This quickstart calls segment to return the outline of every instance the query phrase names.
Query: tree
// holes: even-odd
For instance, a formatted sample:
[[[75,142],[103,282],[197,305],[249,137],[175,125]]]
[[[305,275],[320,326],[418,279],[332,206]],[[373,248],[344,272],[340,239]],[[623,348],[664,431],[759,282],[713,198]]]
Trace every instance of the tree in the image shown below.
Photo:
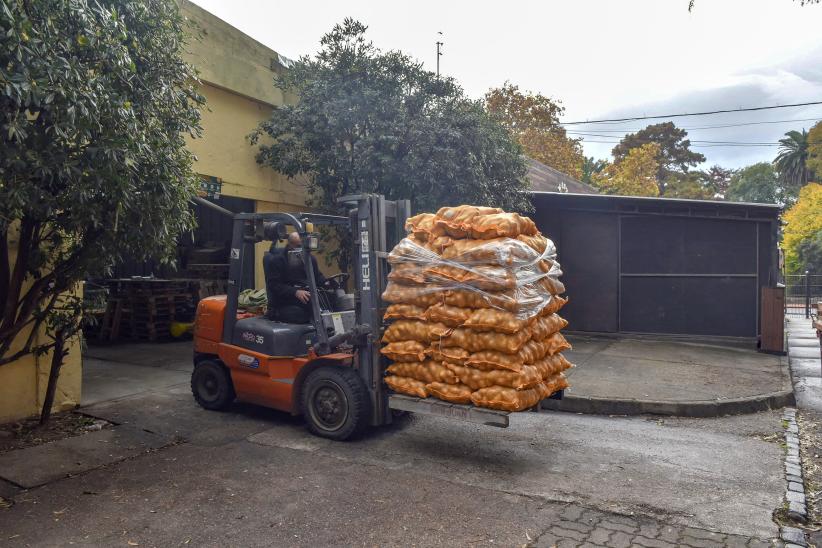
[[[791,273],[803,272],[804,263],[803,257],[807,260],[808,255],[815,246],[815,242],[805,243],[818,237],[819,232],[822,231],[822,185],[815,183],[809,183],[800,190],[798,200],[783,216],[784,225],[782,246],[784,250],[786,270]]]
[[[801,240],[797,247],[798,271],[803,272],[807,271],[817,274],[822,274],[822,230],[819,231],[805,239]]]
[[[82,279],[108,274],[112,265],[122,259],[171,258],[179,232],[194,224],[188,204],[196,186],[191,154],[186,150],[184,134],[198,133],[202,98],[196,91],[196,73],[180,58],[184,40],[184,21],[172,0],[39,0],[35,2],[0,0],[0,110],[2,114],[0,153],[0,366],[30,354],[44,355],[51,351],[51,366],[41,421],[47,421],[66,350],[66,342],[77,333],[83,309],[75,291]]]
[[[659,146],[655,143],[648,143],[630,150],[627,155],[618,162],[608,164],[603,171],[592,176],[593,184],[607,194],[614,194],[634,196],[658,196],[659,192],[656,180],[656,175],[658,168]]]
[[[806,184],[811,178],[810,170],[807,165],[808,153],[808,132],[803,129],[802,131],[790,131],[786,133],[784,138],[779,141],[779,151],[774,161],[774,165],[778,171],[787,194],[795,196],[800,188]]]
[[[565,111],[560,102],[545,96],[528,92],[521,92],[518,87],[507,82],[502,87],[490,90],[485,96],[485,107],[492,117],[508,129],[522,147],[526,155],[542,163],[580,180],[583,176],[583,164],[585,159],[582,152],[581,139],[570,139],[559,122],[559,116]]]
[[[807,138],[808,146],[808,155],[806,165],[812,175],[822,175],[822,122],[818,122],[809,130]]]
[[[636,133],[626,135],[612,150],[614,161],[618,162],[628,154],[630,150],[648,143],[655,143],[659,145],[659,151],[657,159],[658,166],[656,178],[660,196],[665,194],[666,180],[673,173],[686,173],[691,168],[706,160],[702,154],[690,150],[690,144],[685,130],[677,128],[671,121],[662,123],[650,125]]]
[[[299,104],[280,107],[251,136],[253,144],[260,143],[257,161],[289,176],[308,175],[308,192],[313,205],[328,212],[342,211],[336,201],[342,195],[363,192],[379,192],[390,199],[411,198],[416,211],[432,211],[445,204],[472,203],[521,210],[530,208],[526,195],[525,164],[520,148],[501,125],[490,118],[479,102],[469,100],[454,80],[438,77],[399,51],[383,53],[365,38],[366,25],[348,18],[323,37],[316,58],[303,57],[277,79],[276,86],[299,95]],[[342,269],[348,268],[347,245],[341,245],[337,258]]]
[[[723,168],[719,165],[715,165],[710,167],[706,173],[707,186],[712,195],[712,199],[725,199],[727,193],[729,189],[733,175],[736,173],[736,170]]]
[[[713,198],[714,194],[711,181],[707,173],[702,171],[690,171],[685,173],[673,172],[669,174],[665,181],[665,197],[688,199],[699,199],[704,200]]]
[[[771,163],[767,162],[761,162],[739,170],[733,175],[726,198],[733,201],[762,203],[781,203],[783,193],[778,175]]]
[[[581,183],[592,184],[593,176],[602,172],[608,165],[608,161],[603,159],[594,159],[594,157],[586,157],[583,159]]]

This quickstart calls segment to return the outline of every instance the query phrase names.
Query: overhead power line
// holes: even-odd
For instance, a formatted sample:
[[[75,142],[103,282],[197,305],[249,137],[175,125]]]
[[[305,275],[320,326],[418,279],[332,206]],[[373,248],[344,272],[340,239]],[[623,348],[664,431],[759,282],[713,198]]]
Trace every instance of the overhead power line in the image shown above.
[[[760,142],[738,141],[733,140],[727,141],[697,140],[689,139],[688,141],[692,144],[729,144],[752,145],[778,145],[778,142],[769,141],[765,142],[759,141]],[[598,137],[612,139],[617,139],[617,136],[613,135],[606,135],[595,133],[581,132],[577,132],[574,134],[584,137]],[[651,138],[637,139],[635,136],[632,140],[640,142],[658,142]],[[619,142],[622,140],[618,140],[615,142]]]
[[[785,123],[808,122],[806,121],[817,122],[822,121],[822,118],[815,118],[763,121],[705,126],[685,127],[679,127],[679,129],[690,131],[716,129],[756,125]],[[635,128],[609,129],[597,127],[595,130],[588,130],[607,133],[634,133],[646,128]],[[580,134],[585,132],[585,130],[579,131],[571,130],[567,130],[567,134]]]
[[[717,142],[710,142],[706,143],[696,143],[698,144],[691,143],[690,147],[699,148],[724,147],[773,147],[780,146],[776,143],[735,143],[731,142],[727,143]],[[587,143],[610,144],[618,144],[622,141],[612,140],[587,140],[587,139],[582,142]]]
[[[775,105],[759,107],[720,110],[690,113],[681,113],[661,115],[628,117],[624,118],[606,119],[582,121],[568,122],[560,122],[561,125],[573,125],[586,124],[605,123],[622,122],[653,119],[712,115],[728,113],[748,112],[787,108],[792,108],[816,105],[822,104],[822,101],[811,102],[791,104]]]

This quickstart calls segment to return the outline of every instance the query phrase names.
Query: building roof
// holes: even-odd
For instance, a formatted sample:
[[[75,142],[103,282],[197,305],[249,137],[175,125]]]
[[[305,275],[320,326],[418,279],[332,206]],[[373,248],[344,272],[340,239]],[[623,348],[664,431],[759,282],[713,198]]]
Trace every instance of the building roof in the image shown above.
[[[566,192],[582,194],[597,194],[597,190],[588,185],[577,180],[570,176],[531,158],[526,158],[527,166],[527,172],[526,176],[529,182],[531,191],[554,192]]]
[[[286,97],[282,91],[274,86],[274,76],[289,67],[293,62],[189,0],[177,0],[183,15],[192,23],[198,34],[191,37],[184,52],[185,59],[198,70],[200,80],[208,84],[271,106],[279,106],[294,98]]]
[[[701,200],[674,198],[629,196],[531,191],[533,203],[552,203],[566,207],[600,211],[616,211],[625,213],[680,214],[716,217],[727,217],[757,219],[777,219],[783,208],[776,204],[753,203],[718,200]]]

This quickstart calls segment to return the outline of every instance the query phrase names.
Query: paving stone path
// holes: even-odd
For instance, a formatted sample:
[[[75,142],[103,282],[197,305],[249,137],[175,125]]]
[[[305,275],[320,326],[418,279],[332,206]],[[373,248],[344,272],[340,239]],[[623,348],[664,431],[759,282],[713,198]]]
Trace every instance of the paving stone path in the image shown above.
[[[553,524],[530,545],[535,548],[598,547],[623,548],[638,546],[649,548],[687,546],[696,548],[727,547],[764,548],[784,545],[780,542],[735,535],[728,535],[695,528],[671,525],[645,517],[630,517],[601,512],[569,504],[561,514],[561,519]]]

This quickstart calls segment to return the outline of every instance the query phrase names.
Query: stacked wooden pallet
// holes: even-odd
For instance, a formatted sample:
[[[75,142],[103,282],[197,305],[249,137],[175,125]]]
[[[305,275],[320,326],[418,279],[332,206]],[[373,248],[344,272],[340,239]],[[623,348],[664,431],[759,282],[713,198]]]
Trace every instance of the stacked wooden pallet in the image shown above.
[[[100,327],[98,339],[102,341],[111,341],[121,338],[144,341],[157,341],[170,338],[170,329],[172,321],[184,319],[192,304],[192,293],[189,281],[152,279],[121,279],[109,281],[109,297],[106,310]]]

